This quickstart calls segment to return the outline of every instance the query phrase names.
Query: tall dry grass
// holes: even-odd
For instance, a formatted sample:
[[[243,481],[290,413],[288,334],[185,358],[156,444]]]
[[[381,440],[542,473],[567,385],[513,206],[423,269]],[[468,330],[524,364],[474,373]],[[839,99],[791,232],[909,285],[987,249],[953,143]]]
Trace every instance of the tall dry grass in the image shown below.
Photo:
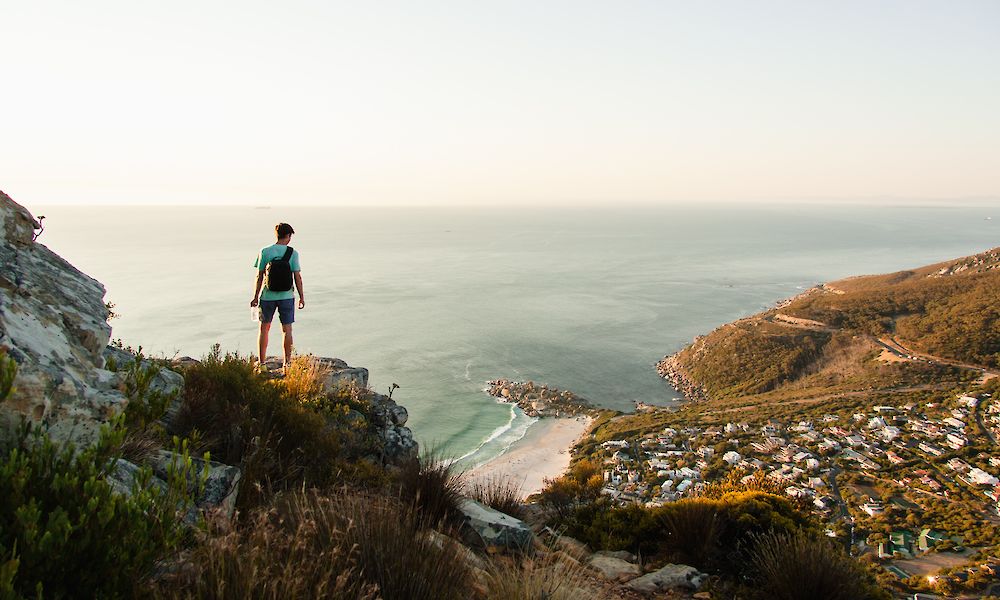
[[[521,501],[522,497],[522,488],[510,479],[496,475],[485,480],[478,480],[468,484],[468,493],[474,499],[483,504],[501,512],[519,519],[524,519],[526,515],[525,507]]]
[[[725,525],[718,501],[699,498],[681,500],[665,505],[660,513],[660,517],[665,536],[663,541],[664,545],[676,560],[701,567],[711,564],[717,557],[721,550],[719,546]]]
[[[296,492],[280,497],[270,509],[260,513],[240,531],[210,539],[186,557],[176,575],[156,583],[153,596],[160,599],[187,599],[232,600],[248,598],[275,600],[287,598],[317,599],[462,600],[472,597],[472,574],[458,547],[435,544],[433,537],[427,535],[427,521],[409,507],[391,498],[345,491],[327,496],[309,492]]]
[[[457,524],[460,513],[459,506],[464,498],[464,485],[461,474],[450,461],[443,459],[438,451],[430,450],[420,457],[407,461],[400,466],[395,476],[396,487],[400,499],[419,513],[430,523],[450,525]]]
[[[596,584],[594,579],[589,577],[584,567],[574,561],[565,560],[555,553],[548,553],[539,558],[518,557],[510,558],[498,558],[492,561],[486,574],[483,589],[483,600],[595,600],[606,597],[607,590]]]
[[[864,600],[884,597],[857,562],[827,539],[808,535],[801,531],[785,533],[772,533],[754,537],[747,559],[757,574],[757,581],[762,597],[778,600]]]

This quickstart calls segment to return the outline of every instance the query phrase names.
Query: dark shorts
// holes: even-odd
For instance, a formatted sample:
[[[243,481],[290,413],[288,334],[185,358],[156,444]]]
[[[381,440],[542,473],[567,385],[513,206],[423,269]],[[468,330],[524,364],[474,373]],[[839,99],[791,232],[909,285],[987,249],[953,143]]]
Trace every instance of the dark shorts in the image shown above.
[[[260,300],[259,305],[260,310],[259,315],[260,321],[264,323],[270,323],[273,319],[274,314],[276,309],[278,311],[279,319],[283,325],[291,325],[294,321],[295,299],[285,299],[283,300]]]

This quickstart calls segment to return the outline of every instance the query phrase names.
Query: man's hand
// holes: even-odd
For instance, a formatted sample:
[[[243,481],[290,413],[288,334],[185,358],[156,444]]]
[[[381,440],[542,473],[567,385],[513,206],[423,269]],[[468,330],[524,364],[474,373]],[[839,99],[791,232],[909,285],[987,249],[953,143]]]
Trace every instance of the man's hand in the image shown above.
[[[298,304],[298,308],[300,309],[304,309],[305,305],[305,300],[300,298]]]
[[[250,301],[250,307],[257,307],[259,302],[257,298],[255,298]]]

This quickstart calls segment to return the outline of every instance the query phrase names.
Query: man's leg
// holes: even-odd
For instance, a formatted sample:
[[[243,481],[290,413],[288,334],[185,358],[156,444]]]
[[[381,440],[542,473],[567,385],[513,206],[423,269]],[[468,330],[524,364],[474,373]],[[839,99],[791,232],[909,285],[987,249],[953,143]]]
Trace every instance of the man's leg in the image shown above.
[[[294,298],[278,301],[277,306],[278,315],[282,325],[283,336],[284,364],[286,367],[291,361],[293,341],[292,328],[294,321],[295,303]]]
[[[259,364],[263,365],[265,362],[269,336],[270,322],[261,322],[260,324],[258,341],[259,357]]]
[[[292,324],[282,324],[284,353],[284,364],[287,366],[291,361],[293,343],[292,328]]]
[[[263,367],[267,357],[267,350],[270,326],[277,306],[277,302],[268,300],[261,300],[259,305],[260,311],[259,310],[260,325],[258,341],[259,359],[259,364]]]

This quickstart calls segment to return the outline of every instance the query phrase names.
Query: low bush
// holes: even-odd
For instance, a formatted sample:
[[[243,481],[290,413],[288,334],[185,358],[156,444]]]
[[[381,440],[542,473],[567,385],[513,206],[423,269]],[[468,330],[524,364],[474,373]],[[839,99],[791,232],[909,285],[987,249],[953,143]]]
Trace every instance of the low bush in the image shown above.
[[[158,430],[157,421],[163,417],[170,403],[176,399],[177,392],[166,393],[152,388],[152,384],[163,367],[155,361],[146,360],[141,347],[136,350],[134,359],[124,364],[114,364],[110,359],[107,365],[108,369],[118,371],[122,382],[122,392],[130,399],[124,411],[126,427],[133,430]]]
[[[78,451],[70,444],[58,446],[40,429],[23,422],[11,447],[0,460],[0,590],[1,598],[42,597],[130,597],[135,582],[148,573],[156,559],[181,543],[186,533],[177,510],[191,505],[193,494],[187,482],[194,478],[190,456],[184,453],[170,471],[166,487],[150,486],[151,471],[140,470],[127,493],[118,493],[106,479],[116,466],[125,434],[121,417],[103,429],[96,444]],[[0,404],[13,390],[18,365],[0,352]]]
[[[251,362],[234,354],[221,355],[217,346],[202,362],[186,369],[183,401],[174,427],[181,436],[199,438],[214,459],[241,467],[243,480],[238,502],[240,508],[257,506],[274,493],[304,485],[325,486],[335,482],[340,471],[342,431],[331,425],[323,415],[299,402],[302,394],[312,390],[303,373],[294,378],[295,390],[290,393],[281,380],[271,380],[256,371]]]
[[[729,493],[754,492],[762,492],[784,497],[786,485],[777,479],[760,470],[751,472],[745,469],[737,468],[728,472],[724,478],[707,484],[700,492],[701,497],[718,499]]]
[[[660,553],[662,549],[663,529],[662,523],[657,517],[657,511],[634,504],[617,507],[603,500],[579,506],[568,518],[559,522],[560,527],[565,530],[567,535],[584,542],[594,549],[617,551],[626,550],[644,556],[650,556]]]
[[[761,492],[726,493],[720,498],[692,498],[670,503],[658,508],[647,508],[637,505],[618,507],[602,500],[579,507],[567,518],[557,523],[569,535],[586,543],[594,548],[608,550],[626,550],[644,556],[685,562],[703,570],[738,575],[743,561],[738,560],[737,549],[753,536],[771,532],[788,532],[812,527],[807,517],[785,498]]]
[[[0,460],[0,498],[4,498],[0,515],[0,597],[101,597],[105,598],[132,597],[134,584],[148,574],[156,560],[182,542],[186,534],[177,508],[191,505],[193,495],[186,485],[192,470],[190,458],[185,456],[178,469],[172,470],[166,490],[150,484],[151,472],[142,470],[127,494],[118,493],[104,478],[116,467],[116,450],[121,446],[124,430],[118,426],[104,430],[97,444],[77,451],[70,445],[58,446],[39,430],[23,425],[15,448]]]
[[[889,595],[877,587],[869,574],[865,572],[861,565],[828,539],[799,530],[785,533],[776,532],[754,536],[748,541],[750,549],[746,560],[754,573],[759,597],[780,600],[888,600]]]
[[[542,506],[555,512],[559,519],[565,518],[576,508],[597,499],[604,484],[600,465],[590,460],[581,460],[572,465],[567,474],[555,479],[545,479],[545,487],[539,495],[539,500]]]

